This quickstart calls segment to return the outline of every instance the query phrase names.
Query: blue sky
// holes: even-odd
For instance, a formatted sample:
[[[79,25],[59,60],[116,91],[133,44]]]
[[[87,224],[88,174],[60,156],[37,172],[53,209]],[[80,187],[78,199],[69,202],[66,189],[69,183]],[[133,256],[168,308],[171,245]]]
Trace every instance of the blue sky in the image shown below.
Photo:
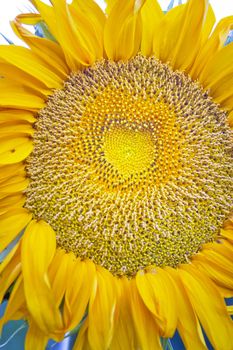
[[[0,33],[2,33],[12,40],[13,40],[16,45],[21,43],[13,33],[9,24],[9,21],[13,19],[18,13],[23,12],[30,4],[29,0],[0,0]],[[233,0],[210,0],[215,12],[216,16],[218,20],[223,17],[233,15]],[[170,1],[171,0],[158,0],[163,8],[166,9]],[[96,0],[100,5],[104,6],[104,0]],[[0,37],[0,44],[5,44],[4,39]],[[45,3],[49,0],[44,0]],[[175,3],[178,3],[178,0],[176,0]]]

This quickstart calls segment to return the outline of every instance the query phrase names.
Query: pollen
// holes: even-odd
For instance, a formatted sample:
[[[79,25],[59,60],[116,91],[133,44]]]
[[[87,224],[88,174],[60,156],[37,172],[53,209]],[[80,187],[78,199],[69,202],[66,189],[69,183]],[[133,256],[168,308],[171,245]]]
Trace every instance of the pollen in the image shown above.
[[[199,84],[183,73],[176,71],[156,59],[139,55],[126,62],[116,62],[102,60],[80,72],[71,74],[61,90],[57,90],[49,97],[45,107],[39,112],[35,127],[33,153],[28,157],[26,168],[30,183],[26,191],[26,206],[36,218],[46,220],[56,232],[57,244],[68,252],[73,251],[77,257],[92,259],[95,263],[103,266],[116,275],[132,276],[139,270],[151,265],[175,267],[187,261],[201,249],[203,244],[214,241],[218,236],[220,228],[232,209],[233,172],[232,167],[232,132],[227,123],[227,113],[221,110]]]

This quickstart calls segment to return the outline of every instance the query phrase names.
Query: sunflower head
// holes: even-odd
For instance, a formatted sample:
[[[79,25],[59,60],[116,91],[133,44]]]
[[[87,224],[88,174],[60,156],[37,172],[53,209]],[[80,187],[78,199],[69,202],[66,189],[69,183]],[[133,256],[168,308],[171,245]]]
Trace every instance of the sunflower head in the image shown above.
[[[0,295],[4,296],[10,286],[15,283],[6,310],[1,322],[2,326],[8,319],[26,318],[30,325],[26,340],[26,349],[44,349],[49,338],[60,340],[76,327],[80,329],[74,349],[106,350],[131,349],[162,349],[161,339],[172,337],[177,328],[187,349],[206,349],[201,325],[215,349],[228,350],[233,348],[231,337],[232,323],[223,298],[233,295],[232,263],[233,243],[232,207],[233,99],[231,87],[233,72],[229,58],[233,53],[233,44],[224,45],[233,21],[232,17],[225,18],[213,29],[215,18],[208,1],[189,0],[187,4],[178,6],[164,14],[156,1],[110,0],[105,13],[93,0],[53,1],[49,6],[39,0],[32,0],[37,13],[20,15],[11,23],[15,31],[29,47],[0,46],[0,59],[2,72],[0,151],[0,242],[3,251],[23,230],[22,235],[0,266],[2,285]],[[39,37],[26,30],[22,24],[36,25],[47,36]]]

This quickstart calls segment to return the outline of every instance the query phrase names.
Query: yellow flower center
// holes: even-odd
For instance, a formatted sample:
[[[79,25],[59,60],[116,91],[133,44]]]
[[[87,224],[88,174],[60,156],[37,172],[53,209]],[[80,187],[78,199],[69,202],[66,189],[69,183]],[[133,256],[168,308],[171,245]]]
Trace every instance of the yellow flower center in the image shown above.
[[[152,164],[154,160],[155,154],[155,147],[156,147],[150,134],[150,132],[142,130],[138,130],[128,129],[125,127],[118,127],[118,126],[108,130],[106,133],[104,142],[103,147],[103,153],[104,151],[106,161],[113,165],[116,170],[126,178],[132,174],[137,174],[144,170]]]
[[[200,86],[182,73],[174,71],[154,58],[146,58],[139,55],[127,62],[101,61],[79,73],[73,73],[64,84],[64,88],[55,92],[48,100],[45,108],[39,112],[34,139],[34,150],[27,162],[27,172],[31,181],[26,193],[27,198],[25,206],[33,212],[35,218],[42,218],[50,224],[56,232],[58,245],[82,258],[89,258],[116,274],[134,275],[138,270],[152,264],[175,266],[186,261],[201,249],[202,244],[216,239],[220,227],[232,208],[231,195],[233,189],[231,159],[232,155],[232,133],[226,122],[226,114],[218,108]]]

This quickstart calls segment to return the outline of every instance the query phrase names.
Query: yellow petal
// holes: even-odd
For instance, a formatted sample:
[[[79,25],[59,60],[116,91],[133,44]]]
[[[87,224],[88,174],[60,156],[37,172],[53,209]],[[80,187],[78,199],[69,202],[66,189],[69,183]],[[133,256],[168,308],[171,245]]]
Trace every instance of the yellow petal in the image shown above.
[[[222,236],[227,239],[231,242],[233,243],[233,226],[228,226],[230,227],[226,227],[222,229],[221,230],[221,236]]]
[[[89,260],[85,261],[81,261],[70,256],[69,265],[68,272],[69,270],[69,277],[67,281],[66,291],[64,305],[64,319],[65,329],[70,330],[77,326],[82,319],[84,315],[87,308],[91,293],[93,288],[95,277],[95,265]]]
[[[232,110],[229,114],[228,119],[229,124],[232,129],[233,127],[233,112]]]
[[[14,66],[20,68],[24,72],[28,73],[28,74],[44,83],[48,88],[60,88],[63,82],[61,78],[50,68],[48,64],[47,64],[29,49],[23,47],[11,45],[0,45],[0,59]]]
[[[49,268],[49,279],[51,282],[51,286],[56,304],[57,308],[58,307],[60,306],[66,290],[67,288],[67,282],[66,284],[67,277],[70,272],[69,270],[70,266],[70,260],[75,258],[73,254],[66,254],[64,250],[58,249],[56,252],[54,257]]]
[[[231,93],[228,98],[221,102],[221,108],[226,111],[230,113],[233,109],[233,96]],[[218,98],[216,100],[216,96],[214,99],[217,103],[219,102],[217,102]]]
[[[2,263],[0,265],[0,303],[2,303],[3,298],[8,289],[17,278],[20,272],[21,272],[20,253],[19,247],[20,245],[18,242],[11,250],[4,259]]]
[[[227,220],[225,220],[223,224],[223,228],[227,230],[229,229],[232,230],[233,228],[233,214],[230,214]]]
[[[233,305],[229,305],[231,306],[227,306],[227,308],[229,315],[233,315]]]
[[[201,45],[200,52],[205,45],[206,45],[209,40],[210,35],[214,27],[216,20],[215,14],[212,7],[210,3],[209,2],[206,17],[204,21],[202,33],[201,38]],[[193,64],[192,66],[191,70],[193,68]]]
[[[0,214],[2,214],[12,209],[19,208],[23,207],[23,206],[25,203],[26,199],[25,195],[21,194],[22,193],[19,193],[11,195],[1,198],[0,203]]]
[[[201,0],[198,2],[198,6],[196,6],[196,0],[190,0],[183,8],[182,14],[178,15],[177,19],[172,26],[175,26],[175,36],[171,35],[171,37],[167,38],[167,41],[172,41],[169,44],[171,50],[168,54],[167,59],[171,64],[174,69],[184,70],[188,70],[191,66],[196,56],[198,50],[201,44],[202,36],[202,32],[204,21],[207,11],[208,4],[208,0]],[[167,33],[163,33],[163,35],[167,35]]]
[[[55,3],[54,9],[55,18],[56,22],[62,19],[63,26],[57,26],[57,38],[63,50],[67,63],[69,67],[72,71],[76,71],[80,69],[82,63],[85,65],[92,62],[93,58],[91,58],[84,43],[82,43],[83,39],[81,35],[77,34],[78,38],[78,42],[77,47],[75,41],[76,41],[75,30],[75,26],[69,10],[68,5],[64,0],[60,0]],[[79,44],[81,40],[81,45]]]
[[[23,274],[25,295],[28,308],[34,320],[40,329],[47,333],[56,331],[62,328],[62,321],[60,312],[55,302],[48,277],[48,268],[54,256],[56,248],[56,237],[54,232],[50,226],[42,220],[38,222],[33,220],[26,229],[22,239],[22,251],[21,255],[22,263],[22,270]]]
[[[43,108],[45,104],[44,99],[36,95],[35,94],[32,90],[28,90],[25,88],[18,86],[13,86],[10,82],[8,86],[3,86],[3,85],[2,81],[6,79],[0,79],[0,108],[4,108],[23,109],[33,111],[37,111],[42,108]]]
[[[94,1],[92,0],[91,0],[84,1],[73,1],[70,6],[71,7],[73,6],[77,8],[80,8],[85,15],[89,17],[91,13],[91,19],[95,28],[98,33],[98,37],[102,39],[103,28],[105,24],[106,18],[106,17],[100,6]]]
[[[232,288],[231,290],[223,287],[218,284],[216,284],[216,288],[217,288],[220,294],[223,298],[232,298],[233,293],[232,292]]]
[[[31,139],[30,138],[19,135],[20,136],[15,136],[10,138],[6,136],[7,137],[4,137],[0,138],[0,164],[4,165],[5,164],[10,164],[20,162],[26,158],[30,154],[33,149],[33,144]]]
[[[72,349],[73,350],[92,350],[88,342],[88,317],[87,317],[80,329],[78,333],[78,335],[74,345]]]
[[[136,349],[135,336],[133,321],[131,314],[131,309],[129,291],[129,280],[125,277],[123,277],[117,280],[119,292],[119,298],[117,302],[116,309],[116,318],[113,338],[109,348],[111,350],[115,350]]]
[[[205,66],[200,75],[199,78],[202,83],[206,88],[210,88],[218,84],[218,81],[224,77],[232,73],[233,72],[232,67],[231,60],[233,53],[233,43],[230,43],[214,54],[212,57]]]
[[[32,218],[32,214],[26,209],[22,208],[16,208],[18,209],[13,209],[1,215],[0,216],[0,251],[4,250],[16,237],[26,226]]]
[[[134,279],[130,283],[130,291],[131,311],[134,323],[137,339],[141,350],[162,350],[160,340],[159,331],[155,322],[151,314],[145,306],[138,292],[138,288]]]
[[[233,251],[231,243],[228,247],[226,240],[221,243],[213,243],[209,245],[205,245],[203,250],[203,254],[207,260],[217,264],[220,268],[224,269],[230,273],[233,274],[233,264],[232,257]]]
[[[80,65],[89,65],[94,63],[97,58],[102,58],[103,46],[102,47],[98,45],[98,41],[96,39],[96,35],[95,28],[93,28],[93,23],[91,23],[91,14],[85,16],[79,6],[68,6],[65,0],[57,0],[53,4],[56,21],[58,24],[62,19],[63,26],[57,25],[57,38],[63,50],[67,63],[71,70],[78,70],[80,67]]]
[[[1,65],[1,74],[6,78],[11,79],[16,82],[20,84],[22,84],[26,87],[34,90],[36,94],[43,98],[46,98],[50,93],[51,95],[51,90],[47,89],[45,85],[39,80],[35,78],[24,72],[18,68],[13,66],[10,64],[3,61],[3,62],[0,63]]]
[[[201,72],[205,67],[212,57],[223,47],[225,43],[230,30],[231,29],[233,29],[233,16],[229,16],[220,20],[220,21],[216,26],[212,34],[197,56],[192,68],[191,72],[191,76],[195,79],[200,79],[203,84],[204,82],[203,80],[200,76]]]
[[[2,273],[10,262],[17,256],[19,257],[20,255],[20,241],[18,241],[11,249],[4,258],[0,265],[0,274],[2,274]]]
[[[233,328],[232,322],[227,312],[226,306],[223,300],[213,282],[206,276],[205,276],[190,264],[191,265],[182,265],[178,271],[183,284],[193,307],[208,337],[214,348],[224,350],[228,350],[233,348],[233,340],[232,336]]]
[[[13,121],[26,121],[30,123],[34,123],[36,120],[32,112],[29,111],[17,110],[10,109],[0,110],[0,122]]]
[[[25,166],[22,162],[20,163],[5,165],[0,166],[0,182],[4,181],[8,178],[12,177],[12,176],[17,174],[20,175],[25,174]]]
[[[20,19],[20,23],[26,24],[29,25],[33,25],[33,26],[37,24],[42,21],[41,15],[38,13],[23,13],[19,15],[16,17],[18,20],[18,16]]]
[[[48,25],[49,29],[49,30],[56,39],[57,37],[57,27],[55,15],[54,11],[52,7],[39,0],[30,0],[33,1],[33,4],[37,9],[41,16],[44,20],[47,25]]]
[[[140,19],[141,6],[135,10],[133,0],[127,1],[116,0],[116,1],[107,19],[104,34],[104,44],[107,55],[109,59],[117,61],[118,60],[128,60],[138,52],[140,46],[141,40],[141,17]],[[113,38],[113,32],[114,34],[114,41]]]
[[[231,241],[232,240],[218,238],[218,241],[214,241],[214,242],[203,244],[202,249],[202,253],[205,254],[205,258],[207,256],[211,256],[211,260],[213,256],[217,257],[218,255],[218,260],[217,258],[218,262],[220,257],[220,260],[222,256],[223,260],[223,264],[225,264],[226,263],[225,258],[231,260],[231,259],[233,252],[233,245]],[[232,266],[232,262],[229,267],[231,270]]]
[[[0,196],[3,195],[13,194],[19,192],[20,192],[26,189],[29,183],[29,179],[24,176],[18,176],[16,175],[0,183]]]
[[[191,304],[188,298],[184,288],[181,282],[178,274],[176,269],[171,268],[167,267],[166,270],[173,279],[176,287],[175,290],[177,309],[178,317],[178,321],[177,328],[180,335],[185,346],[185,350],[206,350],[206,346],[199,322],[194,312]]]
[[[56,72],[56,73],[60,78],[65,80],[69,71],[69,70],[65,62],[65,58],[61,48],[58,44],[52,41],[45,38],[41,38],[32,34],[31,32],[22,27],[22,21],[24,15],[18,15],[15,20],[16,21],[11,22],[12,27],[18,36],[26,43],[27,43],[31,50],[49,66],[50,66],[51,70]]]
[[[116,2],[116,0],[105,0],[106,5],[107,4],[105,12],[108,14],[112,11],[112,9]]]
[[[1,320],[0,321],[0,333],[3,325],[10,320],[16,320],[24,318],[27,316],[27,312],[25,308],[26,307],[25,302],[24,290],[23,283],[22,275],[20,275],[17,280],[13,287],[13,289],[11,293],[3,316]]]
[[[143,301],[152,314],[154,315],[159,328],[163,337],[172,337],[175,331],[177,324],[177,313],[175,295],[174,284],[170,277],[166,271],[160,268],[156,268],[154,272],[143,273],[139,271],[136,276],[136,282],[139,293]]]
[[[207,275],[215,282],[224,288],[233,290],[233,275],[229,268],[230,261],[229,260],[229,264],[221,265],[221,266],[215,261],[211,259],[211,257],[206,256],[204,252],[198,254],[194,257],[193,262],[202,272],[203,273]]]
[[[184,70],[188,70],[191,66],[196,56],[198,50],[200,46],[202,38],[202,31],[205,19],[207,12],[208,4],[208,0],[199,0],[197,7],[196,4],[196,0],[190,0],[187,4],[184,13],[183,22],[181,28],[180,34],[177,42],[174,48],[174,52],[172,55],[171,62],[172,66],[176,69]]]
[[[26,334],[25,343],[25,350],[44,350],[48,341],[49,338],[47,334],[43,333],[38,327],[35,322],[31,321],[29,323],[29,328]]]
[[[141,11],[142,23],[142,28],[141,49],[141,53],[146,56],[150,56],[153,52],[153,42],[157,32],[159,24],[163,16],[163,13],[159,4],[158,4],[157,0],[147,0],[144,4]]]
[[[216,20],[216,18],[214,12],[210,3],[209,2],[207,13],[204,22],[200,38],[200,46],[199,50],[196,55],[194,61],[190,67],[189,70],[189,75],[194,78],[192,79],[194,80],[198,79],[201,67],[205,65],[206,60],[208,60],[209,56],[210,55],[206,54],[206,50],[208,50],[209,44],[211,39],[209,39],[211,33],[214,27]],[[196,72],[197,68],[199,71],[198,75]]]
[[[88,314],[89,321],[88,334],[88,340],[92,349],[99,350],[107,350],[109,346],[112,339],[114,326],[114,315],[116,306],[117,296],[115,284],[115,278],[105,269],[101,267],[98,267],[96,273],[96,284],[92,291],[89,303]]]
[[[232,110],[233,108],[233,68],[230,74],[228,73],[223,77],[219,79],[216,83],[211,86],[209,90],[210,95],[212,96],[215,102],[220,104],[222,108],[226,108],[228,110]]]
[[[102,10],[95,1],[91,0],[87,0],[85,1],[74,1],[69,5],[71,15],[75,21],[80,22],[81,18],[85,17],[86,25],[84,21],[86,31],[85,36],[88,36],[88,40],[91,50],[96,53],[96,58],[103,58],[103,33],[106,19],[105,15]]]
[[[174,48],[178,40],[180,33],[180,29],[185,8],[185,5],[180,5],[173,8],[164,15],[160,24],[159,29],[154,37],[153,48],[153,52],[158,58],[164,62],[170,61],[171,59],[170,57],[173,53]]]
[[[20,133],[24,134],[33,135],[35,130],[30,123],[29,123],[25,121],[6,121],[8,122],[1,123],[0,130],[0,137],[8,135],[12,135],[16,133]]]

